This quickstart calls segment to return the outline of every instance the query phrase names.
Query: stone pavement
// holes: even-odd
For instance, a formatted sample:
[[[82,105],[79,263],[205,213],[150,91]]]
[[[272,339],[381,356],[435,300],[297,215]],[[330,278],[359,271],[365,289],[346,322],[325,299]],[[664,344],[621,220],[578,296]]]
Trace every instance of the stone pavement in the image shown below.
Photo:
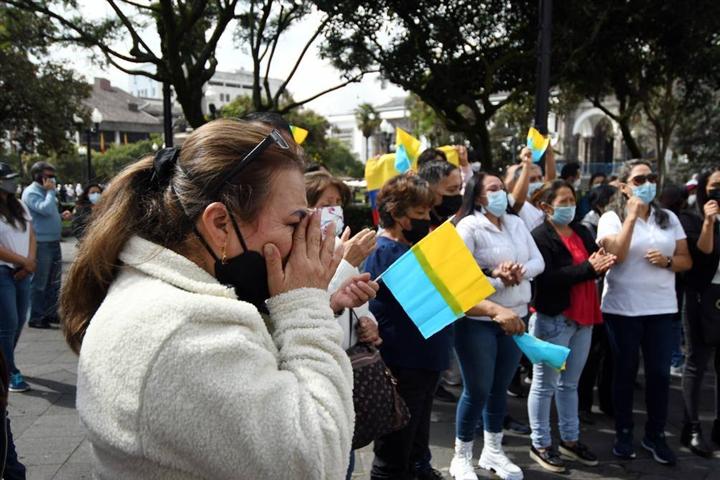
[[[90,449],[74,408],[77,359],[66,345],[59,330],[38,330],[25,328],[17,349],[17,362],[33,389],[25,394],[11,393],[9,412],[20,458],[28,467],[28,479],[90,479]],[[613,458],[610,452],[613,436],[612,421],[597,414],[596,426],[583,426],[582,438],[600,457],[601,465],[595,468],[574,466],[568,475],[558,475],[543,471],[528,458],[529,438],[508,434],[506,450],[524,470],[526,480],[540,480],[553,478],[580,479],[616,479],[649,480],[672,479],[695,480],[720,480],[720,451],[711,459],[700,459],[679,445],[678,435],[682,417],[682,402],[679,379],[673,378],[668,432],[669,444],[678,452],[679,464],[673,468],[658,465],[638,446],[638,459],[627,462],[620,462]],[[433,464],[449,478],[447,471],[452,455],[455,409],[453,404],[437,402],[434,409],[431,437]],[[371,448],[358,452],[356,472],[353,478],[367,479],[372,457]],[[509,399],[510,412],[517,419],[527,420],[525,399]],[[708,378],[704,387],[702,412],[711,412],[713,408],[712,380]],[[637,425],[636,436],[642,431],[644,409],[641,390],[637,390],[635,408]],[[72,243],[63,243],[63,251],[66,262],[71,260],[74,247]],[[708,438],[711,418],[706,415],[704,425]],[[493,478],[484,471],[478,470],[479,478]],[[481,449],[480,441],[475,450],[477,460]]]

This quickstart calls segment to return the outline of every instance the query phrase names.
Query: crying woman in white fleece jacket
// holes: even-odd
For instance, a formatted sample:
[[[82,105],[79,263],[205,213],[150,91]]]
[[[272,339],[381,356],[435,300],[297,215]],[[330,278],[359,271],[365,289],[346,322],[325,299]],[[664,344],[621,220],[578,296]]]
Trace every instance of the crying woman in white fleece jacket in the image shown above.
[[[308,216],[301,165],[292,137],[256,124],[232,120],[215,120],[194,131],[180,150],[165,149],[128,167],[111,182],[89,227],[61,298],[67,341],[79,353],[77,407],[93,448],[96,479],[340,479],[346,472],[353,430],[352,371],[332,312],[364,302],[378,287],[363,276],[353,277],[331,297],[325,291],[340,259],[331,234],[322,241],[318,216]],[[352,294],[365,291],[364,299]]]

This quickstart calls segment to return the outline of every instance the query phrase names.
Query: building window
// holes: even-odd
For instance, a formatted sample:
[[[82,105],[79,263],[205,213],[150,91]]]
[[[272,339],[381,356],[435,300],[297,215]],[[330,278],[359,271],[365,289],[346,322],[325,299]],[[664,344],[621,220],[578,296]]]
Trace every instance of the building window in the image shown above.
[[[209,81],[208,84],[214,86],[223,86],[223,83],[221,82],[213,81]]]

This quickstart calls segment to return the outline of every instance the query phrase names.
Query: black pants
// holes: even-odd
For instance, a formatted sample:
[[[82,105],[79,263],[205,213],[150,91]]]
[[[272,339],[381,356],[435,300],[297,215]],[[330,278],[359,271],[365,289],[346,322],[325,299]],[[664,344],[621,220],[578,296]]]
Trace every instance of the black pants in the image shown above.
[[[434,395],[439,381],[441,372],[418,369],[412,369],[389,366],[398,383],[398,390],[400,395],[406,403],[411,415],[411,419],[405,428],[376,439],[374,443],[374,458],[371,475],[372,480],[379,479],[408,480],[414,478],[414,462],[424,459],[429,446],[430,419]]]
[[[685,368],[682,381],[683,398],[685,405],[685,422],[699,422],[699,405],[703,380],[707,367],[708,362],[711,357],[714,359],[715,373],[715,418],[720,418],[720,349],[704,344],[700,324],[700,297],[697,291],[688,288],[686,290],[686,314],[684,324],[687,354]]]
[[[594,386],[598,386],[598,397],[600,410],[608,414],[613,414],[612,401],[612,395],[613,363],[605,325],[595,325],[593,329],[591,346],[589,354],[578,385],[579,410],[590,412],[594,401]]]
[[[5,415],[5,432],[0,427],[0,451],[6,451],[5,466],[4,472],[0,471],[0,476],[5,480],[26,480],[26,468],[19,460],[15,448],[12,432],[10,426],[10,419]]]
[[[647,410],[646,434],[652,438],[663,433],[667,419],[670,381],[670,367],[672,348],[672,323],[676,314],[663,314],[631,317],[604,313],[603,317],[606,325],[615,367],[614,372],[613,397],[616,431],[633,430],[633,409],[634,387],[639,365],[639,354],[642,347],[645,378],[645,402]]]

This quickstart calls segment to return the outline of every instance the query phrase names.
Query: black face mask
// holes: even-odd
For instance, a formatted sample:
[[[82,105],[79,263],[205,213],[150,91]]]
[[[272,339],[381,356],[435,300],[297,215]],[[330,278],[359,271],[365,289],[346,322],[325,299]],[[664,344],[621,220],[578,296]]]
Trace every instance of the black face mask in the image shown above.
[[[459,195],[443,195],[442,203],[435,207],[435,211],[440,217],[447,218],[455,214],[460,208],[462,204],[462,196],[458,194]]]
[[[220,283],[233,287],[238,298],[254,305],[261,312],[268,313],[265,302],[270,296],[267,277],[267,269],[264,257],[258,252],[249,250],[246,245],[233,215],[229,215],[244,252],[239,255],[224,261],[218,258],[200,234],[196,233],[215,260],[215,276]]]
[[[710,200],[714,200],[718,202],[720,202],[720,188],[713,188],[708,192],[707,199]]]
[[[406,240],[413,244],[417,243],[429,233],[430,224],[429,220],[411,218],[411,229],[407,230],[403,229],[402,232]]]

